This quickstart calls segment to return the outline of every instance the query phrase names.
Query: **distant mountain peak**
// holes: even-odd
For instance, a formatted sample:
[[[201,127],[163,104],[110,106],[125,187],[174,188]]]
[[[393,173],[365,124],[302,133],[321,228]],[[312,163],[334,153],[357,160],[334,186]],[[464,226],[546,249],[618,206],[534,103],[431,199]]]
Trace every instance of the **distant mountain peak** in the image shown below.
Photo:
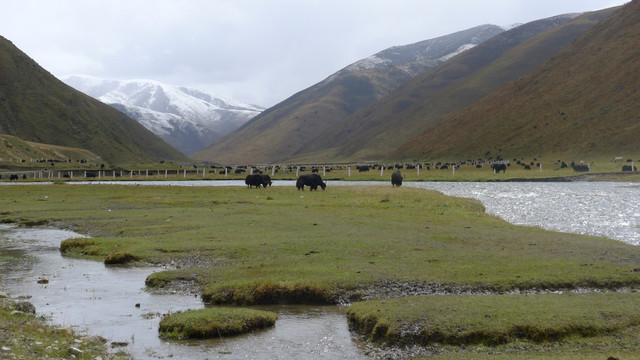
[[[71,75],[61,79],[67,84],[103,102],[111,105],[130,116],[183,153],[188,155],[205,147],[218,138],[236,129],[265,109],[258,106],[222,98],[197,89],[169,85],[155,80],[145,79],[117,80],[84,75]]]

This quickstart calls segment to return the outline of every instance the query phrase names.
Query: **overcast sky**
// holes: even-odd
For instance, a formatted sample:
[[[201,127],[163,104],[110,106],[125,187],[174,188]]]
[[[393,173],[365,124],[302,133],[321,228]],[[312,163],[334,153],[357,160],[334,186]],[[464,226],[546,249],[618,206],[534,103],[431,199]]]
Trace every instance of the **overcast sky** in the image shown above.
[[[152,79],[175,85],[196,87],[220,96],[269,107],[320,81],[349,64],[395,45],[403,45],[437,37],[483,24],[508,25],[527,22],[565,13],[591,11],[624,4],[625,0],[310,0],[4,0],[0,17],[0,33],[55,76],[82,74],[119,79]]]

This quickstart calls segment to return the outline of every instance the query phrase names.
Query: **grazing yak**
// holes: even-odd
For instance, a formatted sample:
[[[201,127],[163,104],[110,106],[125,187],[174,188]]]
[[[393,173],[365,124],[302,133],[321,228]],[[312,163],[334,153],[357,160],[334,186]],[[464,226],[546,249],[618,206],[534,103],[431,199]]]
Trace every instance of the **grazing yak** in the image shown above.
[[[265,174],[261,174],[261,175],[263,179],[263,186],[265,187],[270,186],[272,185],[272,181],[269,175]]]
[[[398,187],[402,185],[402,182],[403,178],[400,171],[395,171],[397,172],[393,172],[391,176],[391,180],[392,186],[398,186]]]
[[[309,186],[310,191],[315,190],[317,191],[319,185],[324,191],[326,187],[326,183],[322,181],[322,177],[317,174],[306,174],[302,175],[297,179],[296,186],[298,190],[304,190],[304,186]]]
[[[495,173],[499,173],[501,170],[504,174],[506,172],[506,168],[507,168],[506,164],[501,163],[499,164],[492,164],[491,167],[494,172]]]
[[[256,188],[260,188],[261,186],[266,188],[267,186],[271,184],[270,176],[266,175],[256,174],[251,174],[246,176],[245,180],[245,184],[251,189],[254,185]],[[268,181],[264,176],[269,177]]]

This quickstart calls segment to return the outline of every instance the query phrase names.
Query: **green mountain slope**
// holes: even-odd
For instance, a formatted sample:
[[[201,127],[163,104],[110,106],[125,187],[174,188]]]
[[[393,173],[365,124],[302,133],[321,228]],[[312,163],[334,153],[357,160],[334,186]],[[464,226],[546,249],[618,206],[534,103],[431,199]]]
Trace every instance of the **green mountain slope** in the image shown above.
[[[189,161],[186,157],[135,121],[117,110],[77,91],[58,80],[6,39],[0,36],[0,134],[8,134],[28,141],[86,149],[102,157],[104,161],[113,164],[144,163],[159,161]]]
[[[405,158],[436,158],[444,156],[448,158],[477,158],[489,153],[507,158],[518,156],[589,156],[597,157],[630,156],[639,153],[640,125],[640,9],[640,1],[629,3],[595,26],[553,58],[525,77],[511,83],[471,106],[449,117],[440,124],[415,137],[400,148],[394,155]]]
[[[307,150],[309,142],[322,133],[336,126],[348,116],[380,99],[414,76],[443,62],[446,57],[467,45],[480,43],[504,30],[494,25],[484,25],[438,38],[423,41],[415,44],[394,47],[346,67],[321,82],[294,95],[262,113],[234,132],[218,140],[208,148],[191,155],[192,158],[227,163],[249,163],[270,162],[284,160]]]
[[[434,69],[417,76],[372,106],[356,114],[319,137],[309,145],[309,150],[317,158],[364,160],[375,160],[389,158],[394,150],[422,131],[438,124],[451,114],[477,101],[503,85],[525,75],[552,57],[590,28],[614,11],[604,10],[579,16],[565,15],[530,22],[500,34],[476,47],[453,58]],[[332,138],[336,140],[335,148],[327,150],[317,145],[327,138]]]
[[[43,161],[47,166],[52,162],[67,162],[71,163],[75,160],[76,165],[80,159],[94,166],[99,163],[100,157],[85,149],[76,148],[45,144],[26,141],[10,135],[0,135],[0,168],[7,168],[11,169],[20,167],[23,168],[33,167],[33,162],[44,159],[52,161]],[[21,162],[20,166],[14,166]]]

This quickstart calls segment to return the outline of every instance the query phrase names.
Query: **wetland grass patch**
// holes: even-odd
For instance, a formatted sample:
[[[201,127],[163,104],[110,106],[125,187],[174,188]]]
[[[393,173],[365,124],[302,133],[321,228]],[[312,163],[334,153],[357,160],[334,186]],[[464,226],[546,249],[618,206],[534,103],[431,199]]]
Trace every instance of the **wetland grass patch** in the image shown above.
[[[366,336],[371,341],[389,344],[420,344],[426,346],[434,344],[495,346],[517,341],[529,341],[535,343],[556,342],[578,337],[592,337],[612,334],[624,329],[636,327],[640,324],[640,292],[627,293],[581,293],[518,295],[449,295],[415,296],[355,303],[348,310],[349,325]]]
[[[317,303],[385,298],[386,307],[374,302],[353,305],[354,313],[358,306],[379,306],[371,326],[372,340],[401,341],[402,337],[423,324],[417,314],[429,314],[429,306],[456,305],[461,307],[456,312],[441,310],[442,317],[436,319],[441,328],[422,338],[476,344],[494,349],[521,342],[527,345],[556,338],[588,348],[580,339],[609,339],[617,333],[627,333],[613,350],[629,347],[640,348],[636,336],[627,332],[633,324],[616,321],[634,316],[619,309],[622,300],[634,303],[636,294],[616,294],[597,305],[605,320],[591,319],[584,323],[566,316],[584,305],[587,297],[599,295],[556,297],[515,295],[507,300],[497,295],[470,297],[430,304],[420,311],[416,304],[391,306],[391,301],[412,301],[419,304],[432,297],[406,297],[413,294],[434,293],[429,289],[463,289],[469,292],[508,292],[512,290],[543,290],[587,288],[605,289],[634,288],[640,285],[640,248],[605,238],[559,233],[509,224],[486,213],[478,201],[444,196],[436,192],[405,187],[363,186],[333,187],[329,185],[324,192],[300,192],[293,187],[273,187],[266,189],[249,189],[242,187],[185,187],[61,185],[13,186],[4,189],[0,221],[23,218],[42,220],[89,235],[91,240],[64,241],[65,253],[103,261],[113,252],[134,255],[140,262],[167,265],[168,270],[153,273],[147,280],[147,286],[159,288],[190,281],[196,285],[207,302],[220,304]],[[490,309],[491,303],[516,308],[527,301],[533,302],[519,309],[523,315],[539,304],[550,303],[538,313],[550,315],[518,323],[515,309],[511,315]],[[467,323],[450,313],[475,311],[484,323]],[[500,321],[498,315],[514,320],[511,325]],[[562,299],[563,307],[545,299]],[[475,327],[487,333],[464,332]]]
[[[207,308],[203,309],[187,311],[171,314],[162,318],[159,325],[160,336],[165,338],[182,339],[196,339],[226,337],[238,335],[262,329],[274,325],[277,319],[277,314],[272,312],[266,311],[242,308]]]
[[[256,300],[278,302],[285,301],[284,293],[297,294],[295,302],[305,300],[336,302],[352,293],[365,291],[384,283],[413,283],[428,287],[434,284],[473,290],[508,291],[512,289],[546,289],[587,287],[614,288],[640,285],[640,248],[605,238],[560,233],[513,225],[486,214],[478,201],[444,196],[438,192],[401,187],[369,186],[328,187],[321,192],[297,191],[294,186],[251,189],[240,187],[185,187],[61,185],[13,186],[5,188],[3,209],[12,216],[46,220],[91,236],[90,240],[68,240],[63,243],[64,253],[104,260],[112,253],[129,254],[140,262],[167,265],[175,269],[151,274],[147,285],[167,286],[173,281],[196,280],[204,298],[213,301],[249,304]],[[274,296],[253,296],[272,288]]]

